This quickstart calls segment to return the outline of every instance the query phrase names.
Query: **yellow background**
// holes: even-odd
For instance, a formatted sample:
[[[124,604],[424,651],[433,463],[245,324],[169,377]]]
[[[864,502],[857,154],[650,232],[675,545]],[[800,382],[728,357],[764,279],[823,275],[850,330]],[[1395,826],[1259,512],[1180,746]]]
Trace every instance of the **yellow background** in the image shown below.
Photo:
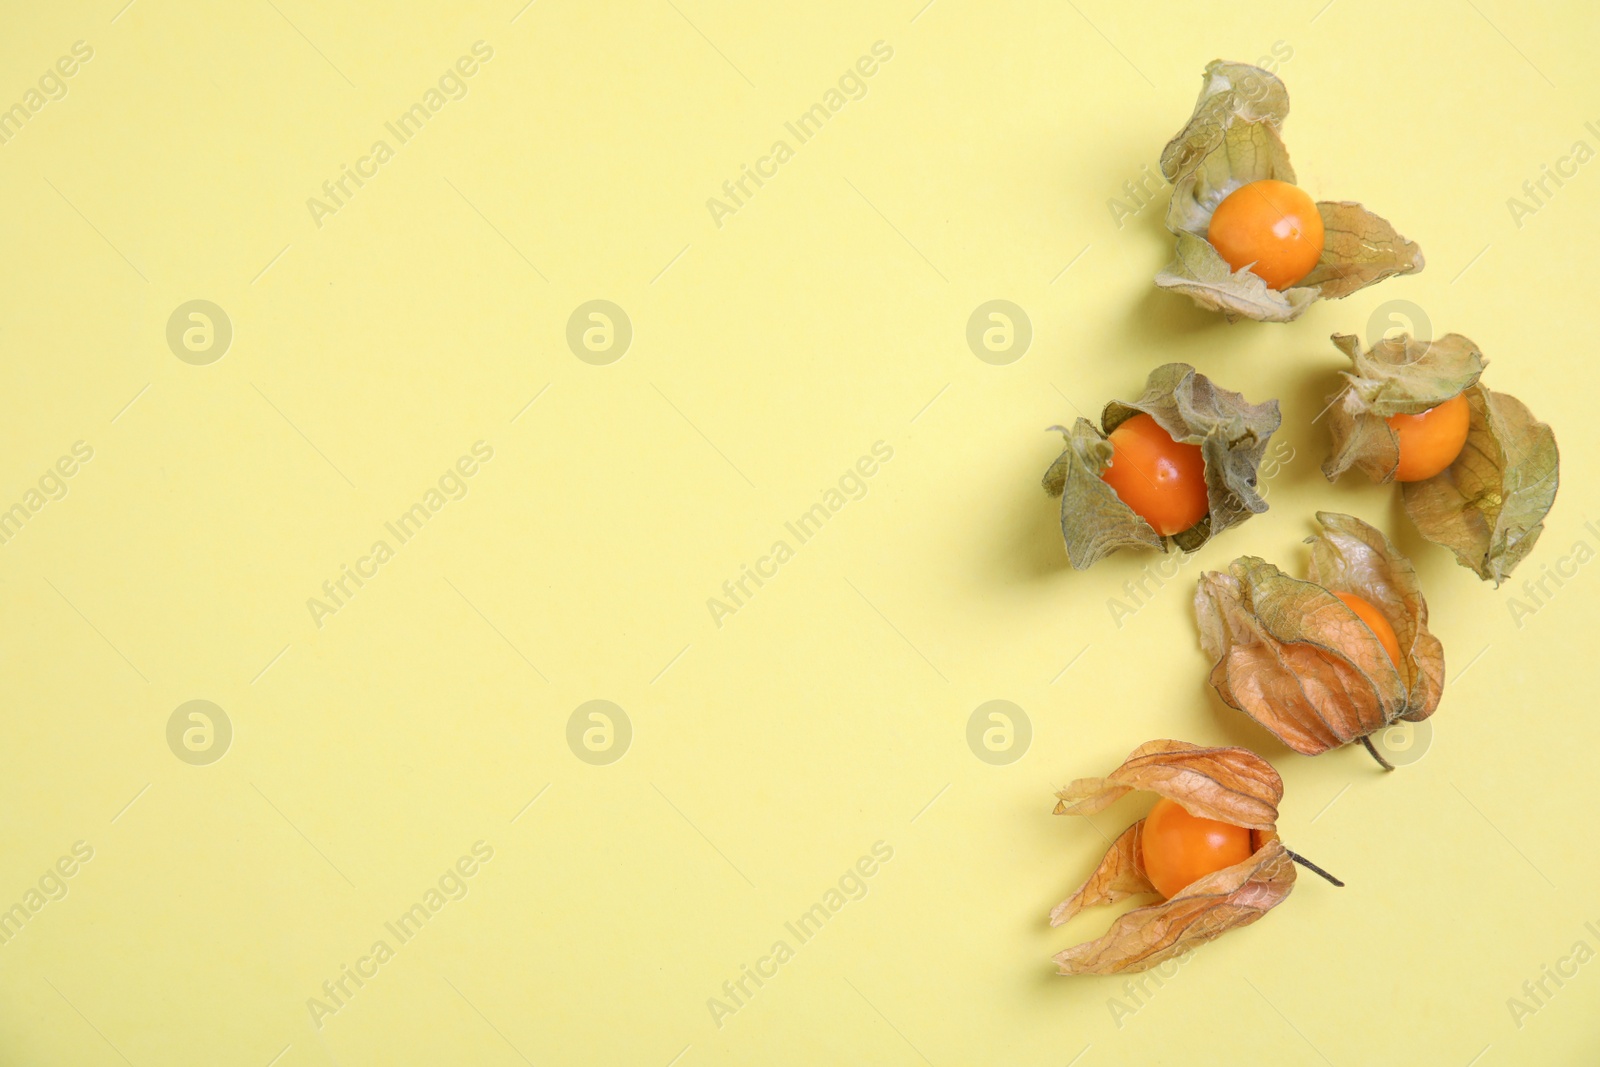
[[[95,454],[0,552],[6,727],[0,751],[0,907],[10,906],[80,839],[95,855],[0,951],[0,1060],[7,1064],[647,1064],[1594,1063],[1600,965],[1589,962],[1519,1028],[1506,1002],[1595,933],[1593,623],[1600,568],[1588,565],[1518,627],[1510,598],[1582,540],[1595,549],[1593,274],[1600,164],[1588,163],[1519,227],[1505,203],[1600,121],[1593,5],[1295,0],[1284,4],[825,3],[767,9],[717,0],[322,5],[298,0],[110,0],[15,7],[0,38],[0,103],[16,102],[79,39],[95,54],[1,151],[0,506],[11,506],[79,439]],[[1418,562],[1451,676],[1425,758],[1386,776],[1360,750],[1297,758],[1211,696],[1188,605],[1195,574],[1250,552],[1298,569],[1315,508],[1347,510],[1384,526]],[[1121,980],[1054,978],[1050,955],[1105,928],[1105,910],[1053,931],[1044,918],[1148,799],[1125,801],[1088,824],[1051,817],[1052,790],[1162,736],[1257,747],[1285,774],[1284,837],[1350,883],[1340,891],[1309,877],[1263,922],[1206,947],[1128,1015]],[[1117,225],[1110,206],[1188,117],[1207,60],[1259,60],[1279,43],[1294,108],[1284,131],[1302,185],[1318,198],[1362,200],[1423,246],[1429,266],[1282,325],[1226,324],[1150,284],[1170,249],[1160,200]],[[1566,465],[1543,543],[1498,592],[1414,535],[1389,489],[1322,480],[1319,412],[1343,362],[1327,335],[1381,329],[1392,299],[1483,346],[1492,387],[1514,393],[1557,430]],[[1060,442],[1044,428],[1138,391],[1150,367],[1182,359],[1254,399],[1280,397],[1293,457],[1269,483],[1272,510],[1214,542],[1119,628],[1107,604],[1159,557],[1125,553],[1073,574],[1038,480]],[[320,629],[306,605],[479,439],[494,459]],[[894,458],[738,612],[715,625],[706,604],[880,440]],[[305,205],[481,39],[494,57],[320,229]],[[894,50],[866,87],[719,228],[706,205],[879,40]],[[480,839],[494,858],[318,1030],[307,1005]],[[880,840],[894,857],[720,1029],[706,1006]],[[972,309],[999,297],[1026,309],[1034,340],[1017,363],[981,363],[964,340]],[[593,298],[624,307],[635,335],[622,360],[590,366],[566,346],[567,317]],[[167,318],[193,298],[221,305],[235,334],[219,362],[190,366],[167,348]],[[993,698],[1023,707],[1034,734],[1021,760],[993,767],[967,748],[968,715]],[[592,698],[621,705],[634,734],[619,762],[589,766],[567,746],[568,716]],[[196,698],[225,709],[232,747],[208,767],[181,762],[165,740],[172,710]]]

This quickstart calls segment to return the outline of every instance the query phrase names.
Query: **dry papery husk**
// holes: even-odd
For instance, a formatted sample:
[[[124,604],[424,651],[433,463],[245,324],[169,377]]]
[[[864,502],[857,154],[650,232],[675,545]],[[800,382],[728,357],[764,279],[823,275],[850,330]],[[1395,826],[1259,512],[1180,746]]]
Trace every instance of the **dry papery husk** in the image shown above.
[[[1276,834],[1277,806],[1283,795],[1282,780],[1268,762],[1244,748],[1204,747],[1176,740],[1154,740],[1137,747],[1108,777],[1078,779],[1057,793],[1056,814],[1092,816],[1134,790],[1146,790],[1175,801],[1194,815],[1251,828],[1254,853],[1246,860],[1203,877],[1165,901],[1131,910],[1118,917],[1103,936],[1054,955],[1060,975],[1106,975],[1147,970],[1256,920],[1288,896],[1297,877],[1294,862]],[[1060,926],[1088,907],[1157,892],[1144,871],[1140,841],[1144,822],[1141,818],[1118,837],[1087,881],[1050,913],[1051,926]]]
[[[1289,95],[1280,79],[1260,67],[1217,60],[1207,65],[1201,92],[1190,121],[1164,149],[1161,159],[1162,172],[1173,187],[1165,225],[1178,238],[1173,261],[1156,276],[1156,285],[1189,295],[1200,306],[1222,312],[1230,322],[1242,318],[1283,323],[1299,317],[1317,298],[1339,299],[1391,276],[1419,271],[1425,266],[1421,250],[1380,217],[1349,201],[1318,201],[1317,206],[1325,227],[1324,250],[1314,269],[1293,287],[1276,291],[1246,268],[1235,272],[1208,241],[1207,232],[1213,212],[1228,195],[1244,184],[1267,179],[1297,181],[1279,130],[1289,111]]]
[[[1071,428],[1051,427],[1063,433],[1067,445],[1042,478],[1047,493],[1061,498],[1060,521],[1069,560],[1080,571],[1122,547],[1142,547],[1193,552],[1218,533],[1268,508],[1257,488],[1258,469],[1271,436],[1282,422],[1277,400],[1252,405],[1242,395],[1218,387],[1188,364],[1170,363],[1151,371],[1143,394],[1132,402],[1112,401],[1102,411],[1100,428],[1081,416]],[[1209,508],[1207,517],[1190,529],[1165,538],[1128,507],[1100,476],[1112,460],[1113,448],[1106,437],[1126,420],[1140,413],[1148,414],[1177,441],[1200,446],[1204,458]]]
[[[1476,344],[1456,333],[1432,341],[1416,340],[1405,334],[1382,340],[1363,353],[1357,336],[1334,334],[1333,342],[1352,362],[1344,392],[1330,405],[1329,423],[1334,451],[1322,468],[1331,481],[1353,466],[1381,484],[1392,481],[1399,461],[1399,439],[1386,420],[1394,414],[1417,414],[1465,392],[1470,411],[1468,440],[1453,465],[1431,479],[1402,484],[1404,507],[1424,537],[1451,549],[1461,564],[1497,586],[1535,546],[1559,486],[1559,456],[1553,432],[1514,397],[1484,388],[1479,379],[1487,363]]]
[[[1297,580],[1255,556],[1240,557],[1224,573],[1204,572],[1199,579],[1195,605],[1202,649],[1215,663],[1209,679],[1223,700],[1250,716],[1294,750],[1310,756],[1363,739],[1400,719],[1416,722],[1431,716],[1439,703],[1444,682],[1443,646],[1427,629],[1428,611],[1413,567],[1379,530],[1349,515],[1318,512],[1323,531],[1308,539],[1312,551],[1307,580]],[[1333,594],[1338,592],[1354,593],[1372,605],[1394,629],[1402,655],[1397,667],[1368,625]]]

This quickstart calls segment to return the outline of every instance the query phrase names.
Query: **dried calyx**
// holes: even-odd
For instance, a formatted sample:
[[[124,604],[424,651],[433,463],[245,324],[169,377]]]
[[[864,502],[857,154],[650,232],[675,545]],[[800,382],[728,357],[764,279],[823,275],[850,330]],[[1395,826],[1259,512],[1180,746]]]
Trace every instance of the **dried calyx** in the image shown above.
[[[1311,559],[1306,580],[1295,579],[1256,557],[1240,557],[1225,572],[1202,573],[1194,601],[1202,648],[1214,664],[1210,681],[1224,701],[1250,716],[1294,750],[1312,756],[1359,740],[1383,763],[1368,738],[1399,719],[1415,722],[1429,717],[1438,706],[1444,682],[1443,646],[1427,629],[1428,611],[1413,568],[1380,531],[1352,516],[1318,512],[1323,531],[1310,539]],[[1341,594],[1357,598],[1377,615],[1370,625]],[[1377,629],[1390,629],[1397,656],[1387,648]]]
[[[1428,342],[1402,334],[1382,340],[1365,352],[1354,335],[1334,335],[1333,341],[1352,362],[1345,389],[1329,406],[1329,422],[1333,452],[1322,468],[1330,481],[1354,466],[1379,483],[1394,480],[1401,460],[1401,439],[1391,423],[1395,416],[1419,415],[1462,395],[1467,405],[1468,424],[1464,445],[1449,467],[1430,477],[1403,483],[1405,509],[1424,538],[1452,549],[1460,563],[1497,586],[1534,547],[1555,497],[1559,479],[1559,456],[1553,432],[1512,395],[1490,391],[1478,381],[1487,363],[1476,344],[1456,333]]]
[[[1341,882],[1284,847],[1276,832],[1277,806],[1284,792],[1280,776],[1264,759],[1241,747],[1203,747],[1176,740],[1155,740],[1138,747],[1107,777],[1079,779],[1057,793],[1056,814],[1090,816],[1135,790],[1147,790],[1177,803],[1189,814],[1249,830],[1252,853],[1245,860],[1203,876],[1161,902],[1131,910],[1118,917],[1102,937],[1065,950],[1054,957],[1060,975],[1113,974],[1146,970],[1258,919],[1288,896],[1295,882],[1297,861],[1341,886]],[[1142,836],[1146,821],[1141,818],[1119,836],[1088,879],[1050,913],[1051,926],[1062,925],[1088,907],[1157,892],[1144,867]]]
[[[1113,401],[1103,408],[1099,428],[1081,416],[1071,428],[1053,427],[1063,433],[1067,445],[1042,478],[1048,494],[1061,498],[1060,523],[1069,559],[1074,569],[1085,569],[1112,552],[1125,547],[1176,548],[1191,553],[1219,533],[1268,508],[1257,488],[1257,472],[1269,440],[1281,422],[1277,400],[1252,405],[1240,394],[1221,389],[1186,364],[1172,362],[1150,373],[1143,395],[1130,402]],[[1192,527],[1169,536],[1162,535],[1124,503],[1102,477],[1114,457],[1108,436],[1127,420],[1142,413],[1150,416],[1174,441],[1199,447],[1205,463],[1206,514]]]
[[[1318,298],[1341,298],[1386,278],[1422,270],[1425,262],[1419,247],[1396,232],[1388,222],[1353,202],[1320,201],[1315,206],[1323,228],[1322,250],[1310,272],[1282,291],[1271,287],[1246,264],[1235,270],[1211,242],[1208,234],[1215,211],[1230,194],[1251,183],[1265,181],[1296,182],[1279,130],[1290,109],[1287,90],[1276,76],[1259,67],[1216,60],[1206,68],[1202,90],[1189,122],[1162,152],[1162,171],[1173,187],[1166,225],[1177,238],[1173,261],[1156,276],[1156,285],[1189,295],[1201,306],[1222,312],[1231,322],[1241,317],[1283,323],[1297,318]]]

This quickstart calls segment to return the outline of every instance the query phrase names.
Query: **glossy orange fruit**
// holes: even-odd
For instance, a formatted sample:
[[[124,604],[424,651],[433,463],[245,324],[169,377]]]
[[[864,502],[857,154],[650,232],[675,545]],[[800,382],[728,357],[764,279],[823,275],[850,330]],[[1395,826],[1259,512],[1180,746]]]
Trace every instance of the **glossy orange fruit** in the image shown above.
[[[1344,592],[1334,592],[1336,596],[1362,620],[1379,640],[1392,662],[1398,667],[1400,663],[1400,650],[1397,636],[1391,625],[1378,609],[1367,600],[1355,594]]]
[[[1213,212],[1206,238],[1235,272],[1247,267],[1275,291],[1289,288],[1309,274],[1322,255],[1324,240],[1324,223],[1313,201],[1304,191],[1288,183],[1271,179],[1247,183],[1228,195]]]
[[[1115,452],[1111,463],[1101,474],[1119,498],[1163,536],[1188,530],[1205,518],[1209,511],[1204,462],[1200,446],[1175,441],[1150,415],[1141,413],[1123,422],[1108,436]]]
[[[1163,797],[1157,801],[1146,818],[1141,834],[1141,848],[1144,868],[1152,884],[1162,896],[1170,898],[1201,877],[1246,860],[1252,854],[1251,831],[1247,828],[1193,815],[1175,801]]]
[[[1470,405],[1463,393],[1416,415],[1396,414],[1386,420],[1398,437],[1400,457],[1395,476],[1398,481],[1407,482],[1424,480],[1440,473],[1453,463],[1465,445],[1470,427]]]

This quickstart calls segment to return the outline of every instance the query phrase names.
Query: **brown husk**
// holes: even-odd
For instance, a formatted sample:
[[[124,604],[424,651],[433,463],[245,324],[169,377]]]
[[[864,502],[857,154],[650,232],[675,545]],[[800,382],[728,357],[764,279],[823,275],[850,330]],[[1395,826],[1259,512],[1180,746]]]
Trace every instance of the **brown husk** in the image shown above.
[[[1254,922],[1288,895],[1295,881],[1294,865],[1274,832],[1278,804],[1282,796],[1282,780],[1266,761],[1243,748],[1207,748],[1173,740],[1156,740],[1137,747],[1123,764],[1104,778],[1079,779],[1059,792],[1056,814],[1093,814],[1135,789],[1150,790],[1175,801],[1195,815],[1251,827],[1256,850],[1248,860],[1199,879],[1168,900],[1130,911],[1117,918],[1104,936],[1055,955],[1059,974],[1112,974],[1144,970],[1185,953],[1231,929]],[[1140,843],[1144,821],[1137,821],[1118,837],[1087,881],[1051,912],[1051,925],[1061,925],[1085,908],[1155,891],[1144,871]]]
[[[1053,956],[1061,975],[1093,974],[1104,975],[1142,971],[1179,956],[1232,930],[1255,922],[1289,895],[1295,882],[1296,868],[1280,841],[1271,838],[1244,862],[1207,875],[1164,902],[1128,911],[1116,919],[1103,937],[1067,949]]]
[[[1130,896],[1156,892],[1143,867],[1140,840],[1144,820],[1140,819],[1131,826],[1112,844],[1091,876],[1068,898],[1050,912],[1050,925],[1057,926],[1067,922],[1085,908],[1118,901]]]
[[[1173,261],[1154,279],[1158,286],[1187,294],[1200,306],[1223,312],[1230,322],[1241,317],[1283,323],[1299,317],[1317,298],[1339,299],[1387,277],[1421,270],[1425,263],[1419,247],[1398,234],[1388,222],[1352,202],[1318,202],[1325,229],[1324,249],[1316,267],[1295,286],[1279,292],[1247,269],[1234,271],[1206,239],[1211,216],[1222,200],[1241,185],[1270,178],[1293,184],[1296,179],[1279,131],[1290,107],[1287,91],[1278,77],[1258,67],[1215,60],[1206,68],[1202,90],[1189,122],[1166,147],[1160,159],[1164,175],[1173,187],[1166,223],[1177,239]]]
[[[1277,400],[1252,405],[1240,394],[1221,389],[1186,364],[1174,363],[1158,367],[1149,375],[1144,393],[1132,402],[1109,402],[1102,411],[1100,428],[1080,417],[1071,428],[1054,427],[1065,435],[1065,448],[1042,478],[1047,493],[1061,497],[1061,527],[1069,559],[1074,569],[1085,569],[1112,552],[1125,547],[1178,548],[1188,553],[1196,550],[1214,535],[1268,508],[1256,487],[1258,469],[1269,441],[1281,422]],[[1101,477],[1114,452],[1106,437],[1123,422],[1139,413],[1149,414],[1175,440],[1200,446],[1205,460],[1209,513],[1195,528],[1164,538],[1125,504]]]
[[[1296,580],[1256,557],[1240,557],[1224,573],[1202,573],[1194,601],[1202,649],[1214,662],[1210,681],[1225,702],[1245,712],[1294,750],[1312,756],[1366,737],[1399,719],[1419,721],[1434,713],[1445,681],[1442,645],[1427,629],[1428,611],[1413,567],[1378,530],[1352,516],[1318,512],[1324,531],[1308,540],[1313,550],[1307,581]],[[1353,593],[1370,603],[1395,630],[1402,661],[1394,665],[1377,636],[1334,592]]]

